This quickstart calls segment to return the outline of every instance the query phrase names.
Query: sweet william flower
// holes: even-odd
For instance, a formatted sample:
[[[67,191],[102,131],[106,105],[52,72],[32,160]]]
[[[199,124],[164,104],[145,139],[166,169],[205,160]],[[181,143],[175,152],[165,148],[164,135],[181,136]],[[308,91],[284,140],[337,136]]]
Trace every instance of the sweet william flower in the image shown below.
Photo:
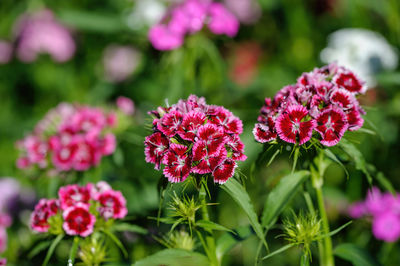
[[[96,220],[95,216],[89,212],[89,206],[80,202],[79,202],[74,205],[67,208],[63,213],[63,220],[64,218],[63,228],[68,235],[78,235],[82,237],[89,236],[93,231]]]
[[[78,203],[80,203],[88,205],[91,198],[91,193],[92,187],[93,185],[89,183],[90,184],[88,184],[84,186],[80,186],[75,184],[73,185],[68,185],[60,188],[58,192],[58,195],[60,199],[60,203],[61,209],[65,210],[66,209],[77,204]]]
[[[50,217],[56,215],[60,208],[60,205],[58,200],[54,199],[41,199],[37,205],[36,205],[34,210],[31,216],[31,220],[30,221],[31,227],[34,231],[42,233],[47,232],[50,227],[49,220]]]
[[[243,161],[247,158],[244,154],[244,145],[241,141],[239,135],[243,130],[242,122],[229,111],[220,106],[207,105],[204,98],[200,98],[194,95],[190,95],[187,100],[179,100],[178,103],[167,108],[159,107],[155,110],[148,113],[154,116],[153,125],[153,134],[145,138],[145,149],[146,161],[154,164],[157,170],[164,166],[163,172],[170,182],[182,182],[192,174],[194,176],[208,175],[214,178],[215,183],[223,183],[233,176],[236,165],[236,161]]]
[[[223,5],[219,3],[212,3],[209,8],[210,20],[208,26],[213,34],[224,34],[230,37],[234,37],[237,33],[239,29],[239,22],[235,16]]]
[[[120,191],[115,191],[111,189],[106,189],[106,190],[102,192],[97,196],[97,200],[98,200],[100,204],[99,211],[102,216],[106,219],[112,218],[117,219],[121,219],[125,217],[127,215],[128,211],[126,207],[126,200]]]
[[[134,113],[135,109],[134,102],[129,98],[122,96],[121,96],[117,98],[116,103],[118,108],[124,113],[128,115],[132,115]]]
[[[339,109],[331,108],[333,109],[328,109],[320,113],[316,119],[317,125],[314,129],[321,134],[321,144],[328,146],[333,146],[337,144],[340,140],[344,134],[347,129],[348,124],[347,123],[346,114]]]
[[[373,233],[377,239],[383,240],[386,242],[394,242],[398,240],[400,236],[400,220],[398,216],[393,213],[389,212],[385,212],[387,213],[383,213],[378,216],[374,218],[372,228]]]
[[[307,109],[303,106],[299,105],[293,105],[288,108],[287,111],[278,117],[276,123],[276,129],[278,134],[281,139],[287,142],[292,143],[298,143],[301,145],[310,140],[312,135],[312,132],[316,125],[315,120],[311,120],[305,121],[306,117],[308,113]]]

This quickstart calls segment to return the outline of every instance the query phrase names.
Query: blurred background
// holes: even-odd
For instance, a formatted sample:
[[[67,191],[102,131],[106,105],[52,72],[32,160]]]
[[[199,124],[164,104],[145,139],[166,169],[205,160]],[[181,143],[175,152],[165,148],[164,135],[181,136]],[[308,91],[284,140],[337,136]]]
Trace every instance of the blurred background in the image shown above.
[[[151,121],[146,113],[167,101],[171,104],[192,94],[206,97],[208,104],[223,105],[244,121],[243,139],[246,146],[247,161],[240,164],[240,170],[247,176],[246,185],[257,211],[261,213],[267,193],[290,168],[291,163],[286,156],[279,157],[270,167],[260,166],[251,175],[250,170],[263,146],[256,143],[251,132],[265,97],[271,97],[284,85],[294,83],[300,74],[335,60],[353,70],[368,82],[369,89],[361,101],[367,112],[365,126],[376,134],[354,134],[353,139],[358,145],[373,171],[385,176],[400,191],[400,71],[398,65],[398,54],[400,47],[400,1],[394,0],[222,0],[240,21],[240,30],[235,38],[213,35],[207,29],[186,38],[183,46],[173,51],[164,52],[155,50],[149,42],[147,36],[149,28],[162,18],[172,1],[152,0],[58,0],[1,0],[0,7],[0,178],[0,191],[10,191],[13,185],[15,193],[1,200],[14,202],[13,206],[2,203],[13,218],[13,224],[7,229],[8,237],[7,250],[0,256],[7,258],[10,265],[40,265],[46,252],[40,252],[32,257],[30,253],[41,237],[31,233],[28,225],[30,212],[40,196],[53,197],[56,190],[47,189],[43,184],[54,183],[45,176],[18,170],[16,166],[18,155],[15,142],[28,134],[49,109],[61,102],[68,102],[104,106],[111,105],[121,95],[133,99],[136,108],[132,128],[120,136],[115,154],[103,159],[100,167],[85,173],[106,180],[114,187],[122,191],[128,202],[130,221],[146,228],[153,234],[159,235],[169,231],[168,227],[157,227],[156,221],[147,219],[158,215],[159,199],[157,184],[162,174],[144,161],[143,141]],[[336,228],[349,220],[346,210],[349,203],[364,198],[368,187],[367,179],[352,164],[348,164],[350,179],[339,166],[333,165],[328,169],[326,190],[328,210],[332,228]],[[399,247],[395,245],[390,250],[373,237],[368,222],[358,220],[333,239],[334,243],[352,242],[367,249],[377,259],[387,256],[386,265],[398,265],[400,261]],[[211,208],[214,219],[229,229],[249,224],[247,218],[225,192],[215,189],[212,201],[221,203]],[[164,248],[149,235],[145,237],[127,233],[120,237],[131,253],[126,265]],[[253,265],[258,242],[254,235],[236,246],[224,260],[224,265]],[[297,265],[301,251],[293,248],[259,265]],[[287,243],[281,238],[275,238],[282,231],[273,229],[267,239],[272,251]],[[64,266],[69,247],[67,243],[57,248],[53,262]],[[8,177],[19,182],[12,185],[3,180]],[[301,204],[295,198],[293,208],[302,208]],[[54,186],[63,185],[64,180],[59,180]],[[338,260],[339,265],[347,265],[344,261]]]

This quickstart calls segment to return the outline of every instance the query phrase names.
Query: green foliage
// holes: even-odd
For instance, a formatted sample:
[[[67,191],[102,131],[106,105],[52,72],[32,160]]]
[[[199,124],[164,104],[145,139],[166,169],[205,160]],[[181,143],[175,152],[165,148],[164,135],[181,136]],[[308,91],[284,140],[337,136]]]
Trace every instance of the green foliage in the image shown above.
[[[189,265],[204,266],[210,266],[208,259],[203,255],[199,253],[180,249],[166,249],[139,261],[133,264],[133,266],[157,266],[161,265],[176,266],[185,266]]]

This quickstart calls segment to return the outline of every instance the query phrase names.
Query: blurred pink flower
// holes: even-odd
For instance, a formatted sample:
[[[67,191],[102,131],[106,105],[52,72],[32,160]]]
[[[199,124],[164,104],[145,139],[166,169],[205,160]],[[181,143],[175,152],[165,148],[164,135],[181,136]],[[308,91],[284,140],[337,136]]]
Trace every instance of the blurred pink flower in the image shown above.
[[[122,96],[121,96],[117,98],[116,103],[118,108],[124,113],[128,115],[132,115],[134,113],[135,109],[134,102],[129,98]]]
[[[241,22],[245,24],[252,24],[256,22],[260,19],[261,15],[261,8],[257,1],[258,0],[224,0],[224,4],[226,5],[229,10],[231,10],[240,21]]]
[[[115,45],[109,45],[105,50],[103,56],[103,62],[106,79],[112,82],[120,82],[125,80],[136,70],[140,63],[141,55],[139,51],[129,46]]]
[[[4,258],[0,258],[0,266],[6,266],[7,264],[7,260]]]
[[[7,246],[7,233],[5,227],[0,227],[0,253],[4,252]]]
[[[209,8],[210,21],[208,26],[213,34],[224,34],[230,37],[234,37],[237,33],[239,29],[239,23],[236,17],[228,10],[227,10],[225,6],[219,3],[212,3]]]
[[[0,64],[7,64],[11,59],[13,51],[13,48],[10,42],[2,40],[0,40]]]
[[[1,178],[0,181],[0,220],[1,220],[1,211],[7,211],[7,207],[12,200],[20,194],[21,190],[20,184],[14,179],[12,178]],[[0,225],[3,223],[0,221]]]
[[[400,220],[398,216],[394,214],[389,211],[390,212],[383,213],[375,217],[373,221],[372,230],[374,234],[377,239],[383,240],[386,242],[395,242],[400,236]]]
[[[362,217],[367,214],[364,202],[361,201],[353,203],[350,207],[349,206],[348,212],[350,216],[351,217],[357,219]]]
[[[55,19],[52,11],[47,9],[31,14],[23,14],[17,23],[15,29],[15,34],[18,41],[16,52],[19,59],[24,62],[32,62],[36,60],[39,54],[46,53],[50,55],[55,62],[64,62],[69,60],[75,52],[76,46],[69,30]]]
[[[163,51],[166,50],[172,50],[180,47],[183,43],[183,38],[182,34],[173,33],[166,25],[159,24],[154,26],[150,29],[148,37],[155,49]]]

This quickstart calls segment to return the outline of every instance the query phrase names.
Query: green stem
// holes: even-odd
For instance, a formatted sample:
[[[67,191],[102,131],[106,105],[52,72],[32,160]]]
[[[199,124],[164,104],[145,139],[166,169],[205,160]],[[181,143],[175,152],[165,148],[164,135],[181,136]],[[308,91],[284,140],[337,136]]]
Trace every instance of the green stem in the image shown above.
[[[203,245],[212,266],[220,266],[220,260],[217,258],[215,241],[212,231],[213,230],[207,230],[206,228],[206,239],[205,243],[207,246]],[[202,219],[206,221],[210,221],[210,220],[207,207],[206,196],[207,195],[205,187],[206,185],[204,182],[201,186],[200,193],[199,191],[199,196],[202,206],[201,210],[202,214]]]
[[[317,201],[320,215],[322,223],[323,234],[327,236],[323,240],[323,251],[321,255],[321,248],[320,253],[321,265],[326,266],[334,266],[334,260],[332,246],[332,241],[329,235],[330,230],[329,228],[329,224],[325,208],[322,189],[323,182],[323,178],[321,174],[321,171],[317,171],[312,165],[311,170],[312,184],[316,192]]]

